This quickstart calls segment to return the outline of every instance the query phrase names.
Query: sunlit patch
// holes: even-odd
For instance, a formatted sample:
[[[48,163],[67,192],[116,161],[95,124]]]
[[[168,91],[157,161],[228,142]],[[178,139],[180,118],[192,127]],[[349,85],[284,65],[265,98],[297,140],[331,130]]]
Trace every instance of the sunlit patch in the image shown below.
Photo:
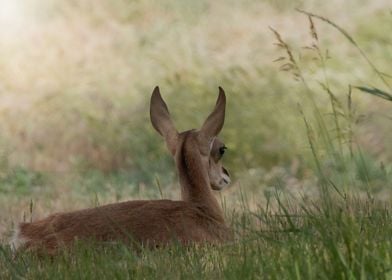
[[[19,0],[0,0],[0,31],[3,32],[11,31],[16,28],[20,27],[23,22],[24,18],[24,14],[23,1]]]

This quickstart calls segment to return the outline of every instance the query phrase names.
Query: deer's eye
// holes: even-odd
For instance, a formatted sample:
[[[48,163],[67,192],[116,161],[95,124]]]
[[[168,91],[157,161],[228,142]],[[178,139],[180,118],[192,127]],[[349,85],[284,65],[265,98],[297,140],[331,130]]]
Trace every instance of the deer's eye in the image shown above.
[[[222,156],[224,155],[225,151],[227,148],[226,146],[223,146],[219,148],[219,155]]]

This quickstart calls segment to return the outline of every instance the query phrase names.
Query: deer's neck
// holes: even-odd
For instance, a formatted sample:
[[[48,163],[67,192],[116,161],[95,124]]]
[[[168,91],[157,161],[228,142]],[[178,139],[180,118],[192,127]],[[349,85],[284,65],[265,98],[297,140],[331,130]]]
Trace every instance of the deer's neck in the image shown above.
[[[224,217],[223,212],[218,202],[212,192],[210,185],[207,168],[203,166],[202,159],[199,151],[194,148],[196,146],[195,139],[192,139],[189,134],[185,136],[181,146],[177,154],[176,162],[179,173],[182,200],[200,205],[208,211],[208,215],[221,222],[224,222]]]

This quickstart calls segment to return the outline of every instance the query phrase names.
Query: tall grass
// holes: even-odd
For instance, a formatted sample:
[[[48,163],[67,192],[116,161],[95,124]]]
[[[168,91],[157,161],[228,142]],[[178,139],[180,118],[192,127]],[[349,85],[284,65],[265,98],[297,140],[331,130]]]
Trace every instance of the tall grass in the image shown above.
[[[8,247],[0,247],[0,274],[3,279],[17,278],[42,279],[50,279],[54,277],[62,279],[77,278],[130,278],[134,279],[157,278],[163,279],[184,278],[198,279],[203,278],[236,279],[240,278],[251,279],[257,278],[266,279],[297,279],[301,278],[312,279],[389,279],[392,271],[391,260],[392,246],[390,236],[392,231],[390,205],[356,197],[348,197],[344,200],[337,200],[328,208],[318,200],[306,199],[297,201],[284,199],[278,192],[272,200],[278,203],[278,207],[273,211],[268,208],[260,208],[255,211],[246,211],[242,214],[234,213],[229,217],[233,228],[237,233],[237,241],[220,246],[204,246],[183,248],[175,245],[155,251],[133,249],[121,244],[94,245],[88,244],[77,244],[71,251],[63,252],[54,258],[37,257],[33,255],[23,254],[14,259]]]

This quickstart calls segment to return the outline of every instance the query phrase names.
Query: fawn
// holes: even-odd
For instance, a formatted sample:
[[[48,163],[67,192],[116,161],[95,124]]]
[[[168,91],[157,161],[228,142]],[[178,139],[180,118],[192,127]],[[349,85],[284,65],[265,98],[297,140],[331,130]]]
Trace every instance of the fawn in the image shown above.
[[[57,213],[40,220],[27,223],[20,223],[15,230],[11,245],[14,250],[42,251],[48,254],[55,254],[59,248],[66,248],[72,245],[75,240],[118,241],[127,243],[131,240],[143,246],[154,248],[167,245],[174,241],[184,245],[195,243],[211,243],[216,244],[231,239],[231,231],[225,223],[223,212],[212,191],[222,189],[230,185],[230,176],[226,169],[222,166],[221,159],[225,151],[226,147],[217,137],[224,124],[226,100],[224,90],[219,86],[219,95],[214,109],[205,121],[200,130],[190,130],[178,133],[172,121],[166,104],[162,98],[158,86],[153,91],[150,104],[150,114],[152,125],[164,139],[168,149],[173,157],[177,168],[181,189],[181,200],[177,201],[167,200],[141,200],[122,202],[66,213]]]

